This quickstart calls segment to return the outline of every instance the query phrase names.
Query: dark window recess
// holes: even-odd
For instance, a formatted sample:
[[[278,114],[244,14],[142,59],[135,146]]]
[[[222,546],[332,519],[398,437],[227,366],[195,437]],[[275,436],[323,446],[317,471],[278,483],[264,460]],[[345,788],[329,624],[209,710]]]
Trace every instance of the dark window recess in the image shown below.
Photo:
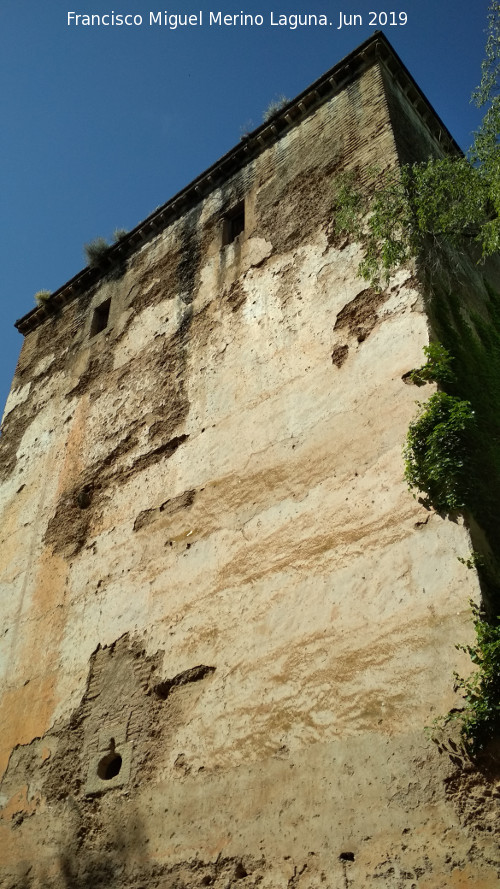
[[[112,752],[101,759],[98,765],[97,773],[99,778],[103,780],[110,780],[118,775],[121,769],[122,763],[122,758],[118,753]]]
[[[241,201],[229,212],[225,216],[223,220],[223,246],[233,242],[245,229],[245,210],[244,201]]]
[[[94,336],[106,328],[108,324],[111,300],[111,298],[108,299],[95,308],[90,329],[90,337]]]

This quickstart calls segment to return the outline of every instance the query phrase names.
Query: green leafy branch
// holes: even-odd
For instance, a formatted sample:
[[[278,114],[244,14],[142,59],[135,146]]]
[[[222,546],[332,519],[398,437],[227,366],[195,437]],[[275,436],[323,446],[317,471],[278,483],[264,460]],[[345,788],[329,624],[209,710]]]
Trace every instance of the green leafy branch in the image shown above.
[[[486,57],[483,63],[481,83],[472,96],[477,105],[485,108],[484,117],[467,157],[458,154],[392,169],[382,174],[368,171],[368,179],[362,182],[356,171],[340,173],[334,185],[333,224],[337,233],[353,237],[362,244],[363,256],[358,271],[374,288],[386,284],[394,270],[411,259],[425,258],[425,269],[429,274],[436,265],[441,268],[448,249],[468,252],[472,246],[483,260],[500,249],[500,0],[490,0]]]
[[[500,248],[500,233],[492,224],[492,185],[483,167],[474,167],[465,157],[445,157],[407,166],[386,172],[382,177],[372,177],[362,184],[358,182],[357,175],[351,171],[340,174],[334,188],[334,227],[337,233],[350,236],[361,243],[363,254],[358,270],[359,274],[373,286],[378,288],[387,283],[392,273],[410,259],[426,256],[426,268],[429,269],[429,255],[435,254],[434,264],[449,247],[462,252],[479,243],[482,257],[486,257]]]
[[[436,382],[442,385],[455,381],[455,375],[451,367],[452,357],[446,348],[440,342],[434,342],[422,348],[426,358],[426,362],[422,367],[415,369],[408,375],[411,382],[419,386],[429,382]]]
[[[470,402],[437,391],[426,403],[418,403],[420,411],[416,419],[410,423],[404,450],[405,468],[405,478],[410,488],[419,490],[426,495],[428,503],[441,513],[460,510],[466,507],[469,501],[469,476],[468,439],[474,423],[474,414]]]
[[[441,512],[463,509],[476,504],[477,468],[473,463],[478,440],[477,420],[470,402],[440,391],[420,406],[419,416],[410,424],[404,451],[406,480],[410,486],[427,494],[427,502]],[[455,690],[461,692],[465,705],[434,721],[434,728],[442,729],[452,720],[458,720],[465,749],[471,755],[477,755],[488,740],[494,737],[500,726],[500,618],[482,612],[476,604],[471,602],[476,638],[474,644],[455,646],[469,655],[476,669],[465,679],[454,672]],[[451,368],[452,356],[440,343],[431,343],[423,349],[428,361],[410,374],[410,379],[419,385],[433,381],[444,385],[451,384],[456,388],[457,376]],[[487,558],[481,553],[473,551],[468,557],[458,560],[468,568],[477,572],[491,605],[496,599],[498,588],[494,555]]]
[[[417,489],[427,495],[427,502],[439,512],[448,512],[464,508],[468,501],[470,435],[475,423],[475,416],[470,402],[440,391],[435,393],[424,403],[417,402],[419,412],[416,418],[410,423],[403,452],[405,463],[405,477],[410,489]],[[433,381],[443,385],[455,382],[456,378],[451,366],[452,356],[441,343],[433,342],[423,348],[427,363],[409,373],[409,379],[418,386]]]
[[[488,18],[488,34],[485,57],[482,66],[482,76],[480,84],[473,94],[473,100],[479,108],[486,108],[480,128],[475,135],[474,143],[470,152],[471,160],[483,173],[490,187],[489,192],[491,214],[489,219],[483,228],[483,249],[488,255],[499,249],[500,235],[500,60],[500,0],[491,0]]]

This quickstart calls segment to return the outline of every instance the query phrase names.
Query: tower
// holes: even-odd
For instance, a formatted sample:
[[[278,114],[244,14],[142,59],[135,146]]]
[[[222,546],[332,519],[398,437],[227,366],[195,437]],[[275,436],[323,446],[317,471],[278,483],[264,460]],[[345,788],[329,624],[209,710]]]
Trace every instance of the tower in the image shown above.
[[[491,826],[495,802],[491,787],[467,821],[469,794],[449,757],[438,754],[422,729],[455,703],[451,674],[468,666],[454,644],[470,639],[469,597],[479,599],[478,579],[457,560],[470,552],[469,532],[461,518],[446,520],[412,497],[404,483],[401,451],[417,399],[427,397],[405,382],[429,340],[432,314],[413,268],[401,269],[382,293],[358,278],[359,245],[336,236],[332,223],[333,183],[340,171],[387,167],[458,149],[383,35],[376,34],[265,123],[58,291],[17,323],[25,341],[4,416],[1,455],[2,563],[0,872],[6,887],[175,886],[345,887],[380,877],[386,887],[492,885],[497,869]]]

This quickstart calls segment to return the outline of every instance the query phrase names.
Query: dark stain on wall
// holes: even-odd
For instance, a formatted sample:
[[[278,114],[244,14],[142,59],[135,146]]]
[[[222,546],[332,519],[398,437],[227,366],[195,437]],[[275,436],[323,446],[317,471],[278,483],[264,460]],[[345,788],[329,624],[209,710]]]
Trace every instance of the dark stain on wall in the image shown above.
[[[334,348],[331,356],[333,364],[339,368],[343,365],[347,358],[349,349],[348,345],[340,345]]]
[[[71,558],[77,555],[87,542],[93,520],[99,515],[99,509],[103,504],[108,484],[122,483],[138,473],[159,462],[172,456],[178,448],[188,439],[187,435],[177,436],[138,456],[132,465],[116,470],[116,463],[138,443],[134,434],[129,434],[120,443],[101,463],[89,467],[81,476],[76,486],[67,491],[60,497],[55,513],[49,521],[44,537],[44,543],[66,558]]]
[[[259,235],[272,243],[275,252],[284,252],[292,250],[302,245],[317,232],[319,224],[326,228],[330,220],[333,195],[331,184],[332,177],[339,166],[338,159],[332,150],[323,161],[303,168],[293,176],[273,177],[259,190],[259,214],[258,227]]]
[[[63,493],[48,526],[44,541],[69,558],[77,554],[85,544],[95,514],[109,485],[126,479],[163,459],[169,458],[188,436],[174,434],[187,416],[190,406],[186,395],[187,351],[190,344],[194,291],[199,273],[200,253],[198,225],[201,205],[185,217],[182,228],[180,252],[177,256],[177,289],[182,311],[179,327],[173,335],[154,338],[147,349],[120,368],[113,370],[113,341],[107,342],[106,347],[93,355],[77,383],[67,394],[67,398],[81,397],[87,391],[92,402],[113,392],[128,403],[125,418],[119,410],[114,413],[114,428],[107,430],[108,454],[98,462],[88,465]],[[142,393],[135,383],[148,380],[152,383],[148,388],[148,415],[155,417],[148,430],[149,449],[145,452],[139,445],[146,420],[142,415]],[[94,493],[91,503],[83,513],[78,500],[81,489],[91,487]],[[133,399],[138,403],[135,411]]]
[[[2,481],[8,478],[15,467],[17,459],[17,453],[23,436],[33,420],[33,416],[31,406],[23,403],[12,409],[6,416],[2,425],[2,432],[0,438],[0,480]]]
[[[364,342],[379,321],[378,310],[388,298],[389,294],[385,292],[377,292],[371,288],[367,288],[358,294],[338,313],[336,322],[334,326],[334,331],[346,331],[360,342]]]
[[[194,502],[196,494],[196,490],[189,490],[179,495],[165,501],[158,507],[149,509],[141,512],[135,520],[133,530],[138,531],[154,522],[162,516],[169,516],[180,510],[189,508]]]

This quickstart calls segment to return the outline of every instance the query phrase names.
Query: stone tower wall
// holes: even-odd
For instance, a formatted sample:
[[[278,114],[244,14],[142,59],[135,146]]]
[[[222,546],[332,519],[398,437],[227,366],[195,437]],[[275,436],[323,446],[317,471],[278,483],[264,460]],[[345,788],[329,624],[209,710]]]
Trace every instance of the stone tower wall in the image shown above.
[[[469,638],[468,598],[479,596],[475,575],[457,561],[471,549],[464,527],[427,511],[405,488],[401,451],[418,393],[401,378],[420,363],[429,336],[427,315],[412,270],[400,270],[384,293],[375,293],[356,275],[358,248],[333,234],[331,185],[339,169],[398,163],[386,67],[370,64],[131,255],[127,262],[51,313],[27,334],[5,414],[1,444],[0,763],[0,884],[11,889],[172,886],[362,887],[378,876],[385,887],[490,887],[496,869],[488,838],[476,852],[448,785],[454,768],[426,739],[422,728],[456,702],[451,689],[452,669],[467,669],[454,644]],[[224,246],[225,220],[244,199],[245,231]],[[98,309],[110,301],[105,329],[92,335]]]

